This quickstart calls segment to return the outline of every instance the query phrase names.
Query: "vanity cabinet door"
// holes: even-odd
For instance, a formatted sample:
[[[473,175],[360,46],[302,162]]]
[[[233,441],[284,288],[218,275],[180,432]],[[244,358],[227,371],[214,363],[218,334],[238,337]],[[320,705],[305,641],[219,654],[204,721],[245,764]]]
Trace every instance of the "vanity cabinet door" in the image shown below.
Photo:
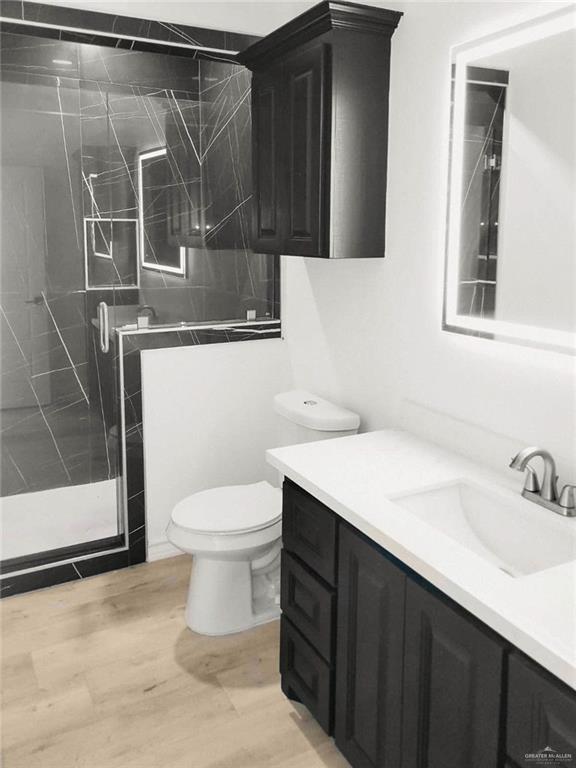
[[[573,758],[564,760],[554,759],[553,765],[569,768],[576,759],[576,693],[554,680],[550,676],[522,657],[513,653],[510,658],[509,674],[507,732],[507,754],[521,768],[534,764],[535,760],[525,758],[526,754],[540,752],[548,747],[558,753],[570,754]]]
[[[348,527],[340,525],[337,621],[335,743],[354,768],[398,768],[400,761],[401,710],[405,575],[372,544]]]
[[[501,705],[501,680],[504,647],[474,623],[454,610],[451,606],[409,579],[406,592],[402,768],[494,768],[499,765],[499,736]]]

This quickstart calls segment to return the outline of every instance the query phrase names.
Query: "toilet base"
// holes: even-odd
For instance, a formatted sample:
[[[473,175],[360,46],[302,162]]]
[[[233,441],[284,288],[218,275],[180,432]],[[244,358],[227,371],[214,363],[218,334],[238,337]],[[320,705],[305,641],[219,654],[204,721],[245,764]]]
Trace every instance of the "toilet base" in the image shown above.
[[[236,633],[277,619],[281,613],[277,603],[279,592],[277,586],[280,572],[261,575],[253,572],[250,561],[220,560],[195,556],[193,562],[185,616],[187,626],[193,631],[200,634],[214,636]]]
[[[254,616],[252,622],[246,625],[240,626],[233,629],[229,629],[224,631],[216,631],[212,632],[208,631],[201,631],[187,624],[188,627],[192,632],[206,636],[213,637],[223,637],[232,634],[236,634],[277,620],[280,618],[281,612],[279,607],[276,607],[272,610],[265,614]]]

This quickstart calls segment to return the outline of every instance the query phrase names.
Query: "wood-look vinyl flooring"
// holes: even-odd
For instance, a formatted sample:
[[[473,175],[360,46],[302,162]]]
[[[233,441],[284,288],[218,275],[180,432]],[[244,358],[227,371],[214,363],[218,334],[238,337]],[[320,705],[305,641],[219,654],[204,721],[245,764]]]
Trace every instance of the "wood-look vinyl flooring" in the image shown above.
[[[348,764],[304,708],[286,699],[280,691],[278,668],[278,622],[219,639],[196,635],[185,627],[184,612],[190,568],[189,557],[181,556],[3,600],[0,604],[2,627],[2,768],[348,768]]]

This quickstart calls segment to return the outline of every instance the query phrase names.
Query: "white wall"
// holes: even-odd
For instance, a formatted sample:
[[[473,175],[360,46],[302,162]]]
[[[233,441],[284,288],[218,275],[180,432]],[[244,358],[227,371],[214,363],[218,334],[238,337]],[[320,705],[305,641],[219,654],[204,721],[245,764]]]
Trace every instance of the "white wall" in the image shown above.
[[[560,460],[560,470],[573,478],[576,444],[574,358],[440,331],[441,315],[448,149],[449,47],[557,7],[552,3],[407,3],[400,7],[406,12],[394,36],[391,89],[386,260],[373,262],[357,261],[330,263],[286,257],[283,264],[285,334],[290,347],[296,383],[337,399],[363,415],[367,429],[400,424],[478,457],[505,471],[512,448],[539,443],[553,451]]]
[[[264,451],[275,444],[276,426],[272,405],[273,395],[292,387],[287,345],[280,339],[262,340],[143,351],[142,356],[143,400],[148,545],[152,550],[166,540],[165,531],[173,507],[181,499],[194,492],[218,485],[254,482],[263,479],[275,480],[275,473],[265,464]]]

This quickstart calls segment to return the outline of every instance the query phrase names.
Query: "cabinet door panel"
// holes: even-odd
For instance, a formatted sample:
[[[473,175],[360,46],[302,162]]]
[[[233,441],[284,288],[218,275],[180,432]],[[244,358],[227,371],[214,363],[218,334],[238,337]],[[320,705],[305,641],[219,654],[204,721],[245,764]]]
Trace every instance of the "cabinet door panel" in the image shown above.
[[[402,768],[494,768],[498,765],[501,700],[501,678],[503,650],[499,643],[441,600],[410,580],[406,592],[406,604]]]
[[[252,83],[253,159],[253,237],[252,246],[255,251],[266,253],[279,253],[281,248],[281,203],[279,197],[279,185],[282,174],[280,149],[281,107],[282,85],[279,73],[274,70],[270,73],[254,72]]]
[[[299,700],[306,706],[327,733],[332,733],[332,713],[333,709],[332,698],[333,692],[332,673],[329,666],[295,628],[288,619],[283,616],[281,620],[281,633],[280,666],[282,690],[288,698]]]
[[[292,483],[285,481],[283,489],[283,519],[282,523],[283,543],[286,550],[295,554],[309,567],[331,585],[335,584],[337,520],[334,514],[320,502]]]
[[[534,764],[535,760],[525,759],[526,754],[539,752],[549,746],[558,753],[569,753],[576,761],[576,695],[560,684],[555,684],[554,681],[520,656],[513,654],[510,659],[509,675],[507,733],[507,753],[521,768]],[[572,764],[572,760],[561,761],[557,759],[552,764],[568,768]]]
[[[335,726],[335,743],[355,768],[398,768],[400,761],[400,739],[402,684],[403,628],[405,575],[381,553],[357,534],[342,525],[340,533]]]
[[[283,550],[282,554],[281,577],[281,608],[286,615],[328,662],[332,662],[333,639],[334,633],[333,623],[335,598],[334,591],[327,587],[293,557]]]
[[[327,256],[327,245],[326,238],[328,202],[328,141],[327,137],[329,105],[328,90],[329,47],[325,45],[317,45],[285,61],[286,93],[286,112],[285,116],[286,146],[287,194],[286,207],[287,211],[286,232],[283,245],[283,252],[296,255]]]

